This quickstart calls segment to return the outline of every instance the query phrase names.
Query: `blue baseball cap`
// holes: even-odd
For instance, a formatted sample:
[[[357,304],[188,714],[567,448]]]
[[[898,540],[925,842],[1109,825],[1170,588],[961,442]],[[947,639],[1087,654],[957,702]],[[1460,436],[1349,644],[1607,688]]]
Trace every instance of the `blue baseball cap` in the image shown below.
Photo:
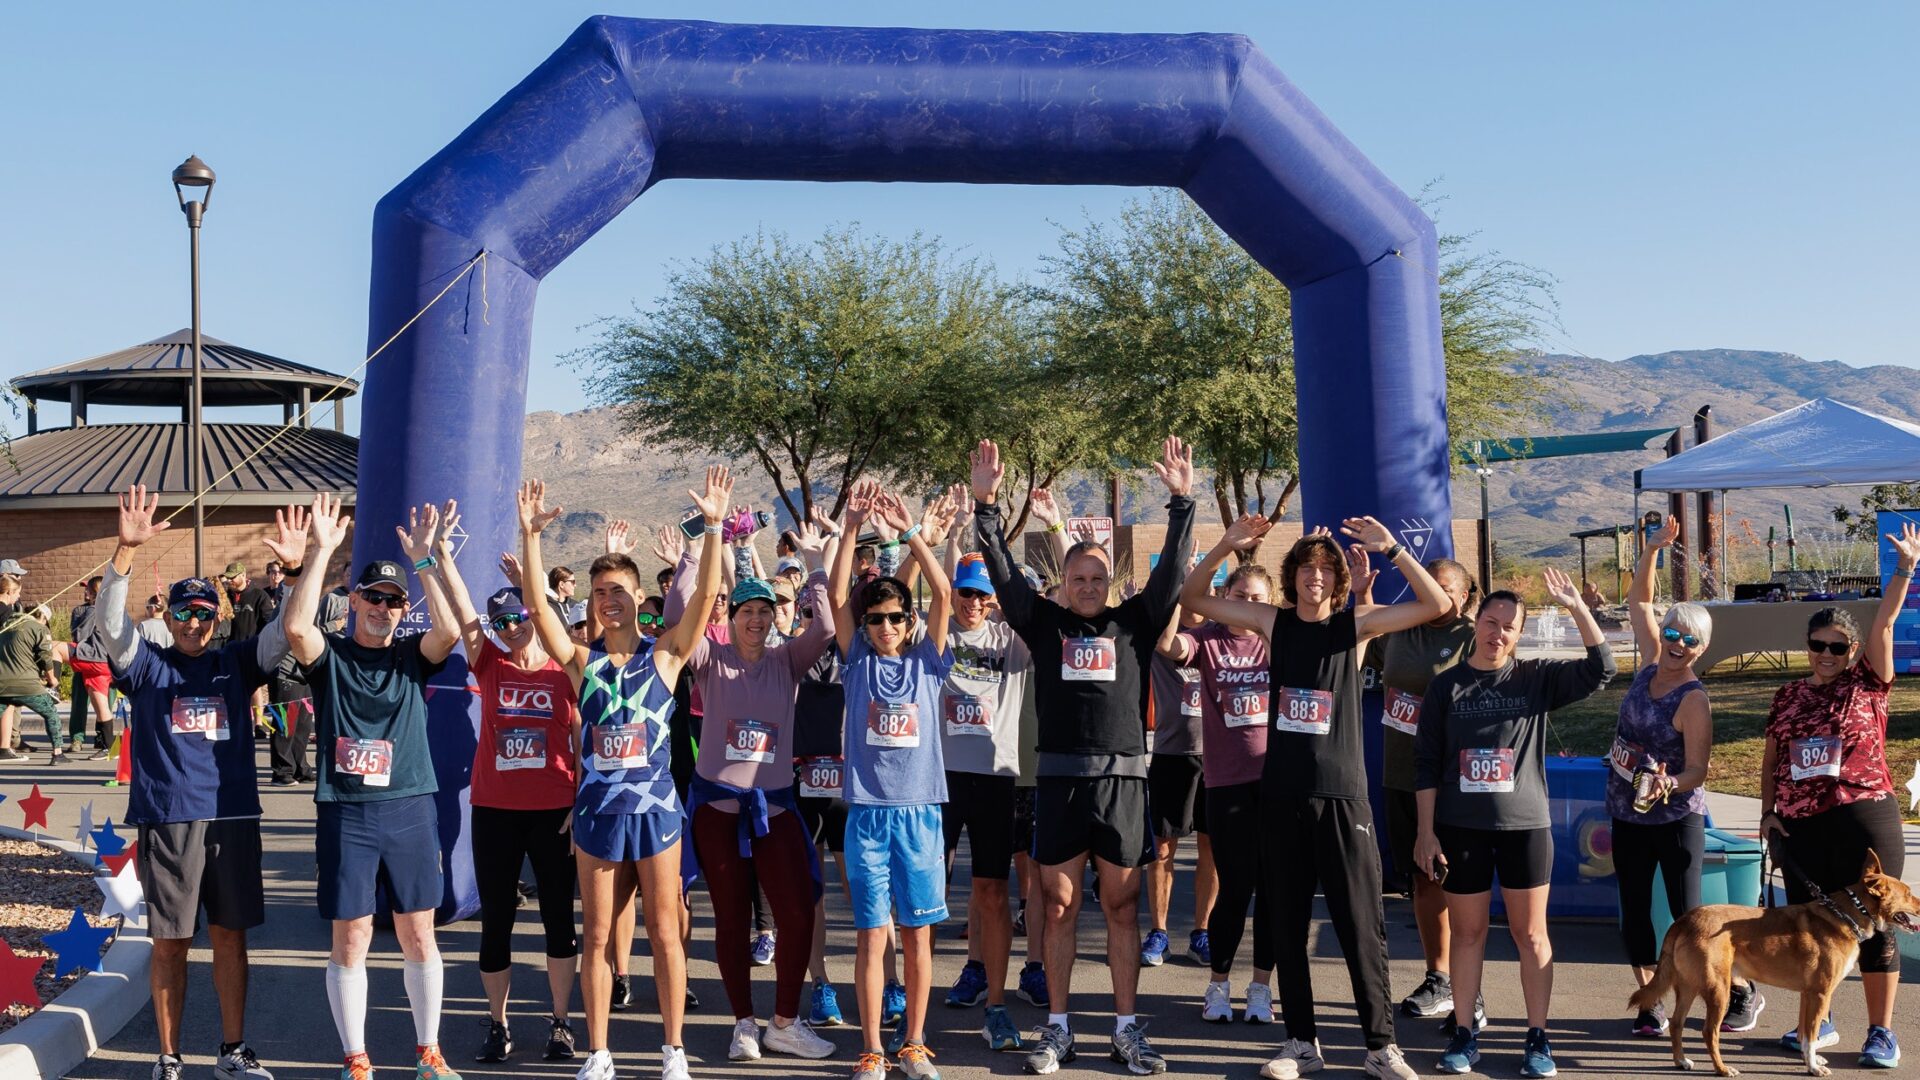
[[[203,578],[187,578],[175,583],[170,587],[168,595],[168,607],[175,607],[186,605],[217,610],[219,606],[219,592],[217,586],[210,580]]]
[[[531,613],[525,604],[520,589],[506,586],[488,598],[487,605],[487,616],[490,620],[502,614],[518,614],[525,618],[531,618]]]
[[[768,582],[759,578],[749,577],[740,581],[732,591],[729,597],[729,611],[735,610],[746,602],[761,600],[773,606],[777,601],[773,590]]]
[[[952,585],[954,589],[970,589],[985,593],[991,597],[996,591],[983,561],[966,560],[957,567]]]

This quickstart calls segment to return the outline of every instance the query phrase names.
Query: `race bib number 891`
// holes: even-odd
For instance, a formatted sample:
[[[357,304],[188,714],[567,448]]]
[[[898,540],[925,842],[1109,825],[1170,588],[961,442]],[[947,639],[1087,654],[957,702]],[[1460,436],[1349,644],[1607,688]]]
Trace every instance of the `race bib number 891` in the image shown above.
[[[1075,637],[1065,639],[1063,643],[1061,677],[1063,681],[1115,681],[1117,676],[1117,653],[1114,639],[1103,637]]]

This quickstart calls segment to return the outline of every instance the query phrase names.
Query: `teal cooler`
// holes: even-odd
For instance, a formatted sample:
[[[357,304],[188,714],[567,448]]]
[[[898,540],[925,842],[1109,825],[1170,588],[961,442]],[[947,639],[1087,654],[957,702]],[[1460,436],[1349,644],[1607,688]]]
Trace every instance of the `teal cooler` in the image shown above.
[[[1606,758],[1549,756],[1544,762],[1554,854],[1548,912],[1550,918],[1586,918],[1618,921],[1619,899],[1611,845],[1611,817],[1606,804],[1608,765]],[[1502,898],[1497,889],[1491,902],[1496,915],[1505,913]]]
[[[1701,883],[1702,905],[1727,904],[1757,906],[1760,902],[1762,879],[1762,847],[1759,841],[1715,828],[1707,828]],[[1662,871],[1656,868],[1653,887],[1652,912],[1656,942],[1664,942],[1667,931],[1674,921],[1668,902]]]

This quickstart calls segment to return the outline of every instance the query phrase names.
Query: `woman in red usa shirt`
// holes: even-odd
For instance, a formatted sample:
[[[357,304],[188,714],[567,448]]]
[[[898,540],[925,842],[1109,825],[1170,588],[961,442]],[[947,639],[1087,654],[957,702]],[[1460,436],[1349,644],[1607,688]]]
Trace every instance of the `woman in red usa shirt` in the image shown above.
[[[1810,617],[1807,640],[1809,675],[1778,690],[1768,716],[1762,779],[1762,832],[1789,871],[1783,875],[1791,904],[1813,899],[1808,881],[1822,889],[1842,889],[1858,880],[1869,849],[1879,857],[1884,873],[1897,878],[1903,874],[1905,849],[1901,818],[1885,756],[1888,705],[1893,676],[1893,624],[1911,586],[1915,562],[1920,559],[1920,529],[1907,522],[1898,536],[1889,535],[1899,560],[1865,636],[1844,609],[1824,608]],[[1891,1067],[1899,1061],[1898,1043],[1891,1029],[1901,959],[1891,931],[1870,935],[1860,946],[1859,964],[1870,1026],[1859,1058],[1862,1065]],[[1830,1021],[1822,1022],[1815,1049],[1839,1041]],[[1781,1039],[1791,1050],[1801,1050],[1796,1030]]]

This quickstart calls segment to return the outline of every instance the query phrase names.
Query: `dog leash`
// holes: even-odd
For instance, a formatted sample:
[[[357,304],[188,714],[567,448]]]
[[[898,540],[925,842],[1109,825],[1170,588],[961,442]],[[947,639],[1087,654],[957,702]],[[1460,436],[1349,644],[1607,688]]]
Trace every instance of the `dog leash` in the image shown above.
[[[1865,929],[1834,902],[1832,898],[1810,879],[1782,849],[1773,859],[1785,871],[1792,874],[1817,902],[1831,912],[1848,926],[1858,942],[1863,943],[1874,935],[1872,929]],[[1853,888],[1849,886],[1839,891],[1846,896],[1870,928],[1873,924],[1873,919],[1863,903],[1854,893]],[[1773,844],[1763,844],[1762,888],[1766,892],[1767,906],[1773,906],[1771,890],[1765,886],[1766,876],[1765,860]]]

